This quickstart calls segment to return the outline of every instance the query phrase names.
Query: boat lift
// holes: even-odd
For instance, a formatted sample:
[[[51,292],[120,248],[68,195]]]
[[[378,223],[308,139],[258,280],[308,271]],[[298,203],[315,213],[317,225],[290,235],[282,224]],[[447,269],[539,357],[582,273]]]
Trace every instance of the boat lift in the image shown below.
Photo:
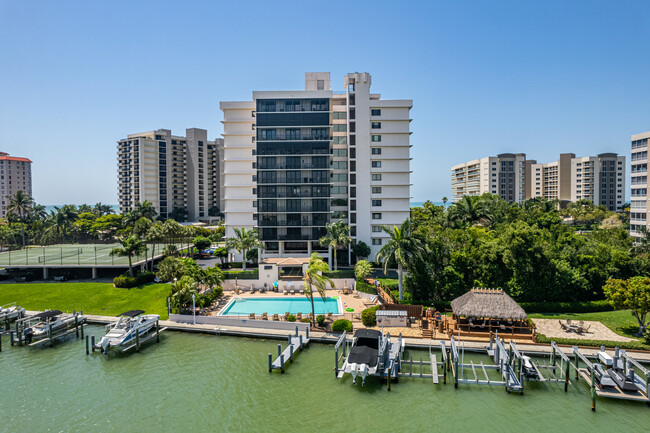
[[[8,333],[10,329],[9,322],[15,320],[22,319],[25,314],[25,309],[19,306],[15,303],[11,303],[4,305],[0,306],[0,324],[4,324],[4,329],[0,330],[0,333],[4,332]]]
[[[552,350],[549,356],[549,365],[542,360],[536,362],[531,359],[530,364],[537,374],[536,378],[527,377],[524,373],[522,376],[524,380],[531,381],[565,383],[565,393],[568,389],[571,363],[569,358],[564,352],[560,350],[556,343],[552,340],[551,345]],[[510,351],[509,355],[510,359],[518,365],[521,370],[523,370],[523,359],[524,353],[519,351],[515,342],[510,340],[509,347]]]
[[[281,370],[281,374],[285,372],[285,362],[290,360],[293,364],[294,355],[298,350],[302,350],[310,341],[309,334],[309,328],[305,329],[306,333],[304,337],[299,332],[298,326],[295,327],[295,337],[292,333],[288,335],[288,345],[286,349],[282,350],[282,345],[278,343],[278,353],[277,357],[274,361],[271,353],[268,354],[268,360],[269,374],[274,370]],[[345,331],[343,335],[345,337]]]
[[[607,398],[619,399],[643,402],[650,405],[650,371],[628,355],[625,350],[620,350],[615,347],[615,354],[612,360],[612,366],[622,369],[625,376],[628,376],[631,364],[637,369],[632,376],[634,380],[634,384],[638,389],[635,391],[625,391],[617,385],[611,386],[602,386],[596,377],[595,373],[596,363],[592,363],[583,352],[582,354],[577,346],[573,346],[572,350],[574,357],[574,363],[572,364],[575,370],[576,378],[582,377],[590,387],[590,391],[592,402],[592,411],[596,411],[596,396]],[[636,372],[641,371],[645,377],[644,381]],[[580,360],[584,363],[585,367],[580,367]]]
[[[38,320],[38,316],[45,313],[42,313],[32,316],[16,320],[15,325],[15,330],[10,330],[10,342],[12,346],[16,345],[21,346],[36,347],[44,345],[50,347],[54,346],[54,342],[67,336],[74,334],[78,339],[81,332],[81,338],[84,339],[84,323],[87,321],[82,312],[73,311],[73,315],[66,314],[66,323],[58,329],[53,329],[52,323],[48,325],[47,334],[41,338],[31,340],[26,338],[24,331],[34,320]]]
[[[429,360],[424,362],[421,356],[419,361],[414,361],[411,355],[410,360],[401,359],[399,377],[410,377],[431,378],[434,385],[440,383],[440,378],[444,379],[443,380],[442,384],[446,384],[448,359],[447,352],[444,341],[440,341],[441,357],[442,361],[438,362],[437,359],[436,354],[433,353],[431,344],[429,347]],[[401,368],[405,366],[409,366],[409,372],[403,372]],[[413,366],[419,367],[419,372],[413,372]],[[439,374],[439,367],[442,367],[443,373]],[[430,372],[425,371],[425,365]]]

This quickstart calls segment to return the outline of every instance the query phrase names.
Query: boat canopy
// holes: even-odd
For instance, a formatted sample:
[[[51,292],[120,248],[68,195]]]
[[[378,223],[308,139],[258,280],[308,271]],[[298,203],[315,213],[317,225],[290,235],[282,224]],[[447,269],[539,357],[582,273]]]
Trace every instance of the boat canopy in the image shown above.
[[[120,316],[124,316],[133,318],[145,313],[145,311],[141,310],[132,310],[125,312],[118,315],[118,317]]]
[[[354,336],[356,340],[350,351],[347,361],[349,363],[366,364],[370,367],[376,367],[379,349],[379,338],[383,336],[379,330],[361,329],[355,332]]]
[[[54,317],[58,316],[62,314],[62,312],[58,310],[51,310],[43,312],[30,317],[29,319],[45,319]]]

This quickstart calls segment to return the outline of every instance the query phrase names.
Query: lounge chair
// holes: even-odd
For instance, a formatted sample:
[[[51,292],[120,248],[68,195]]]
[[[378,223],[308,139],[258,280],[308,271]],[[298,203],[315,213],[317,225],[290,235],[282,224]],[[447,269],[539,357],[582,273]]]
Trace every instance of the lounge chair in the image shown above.
[[[268,316],[266,312],[265,311],[262,315],[262,320],[268,320]]]
[[[302,317],[302,313],[297,313],[296,316],[296,321],[301,321]]]
[[[331,313],[330,311],[327,315],[327,319],[331,320],[333,315],[332,311]]]
[[[275,321],[279,321],[280,319],[279,320],[279,316],[277,313],[273,315],[272,320]]]
[[[249,315],[249,319],[252,320],[256,319],[255,318],[255,314],[254,313],[250,313]]]
[[[290,292],[286,289],[284,289],[283,292],[284,295],[288,295],[289,293]]]
[[[371,307],[375,305],[377,300],[377,296],[372,296],[369,301],[365,301],[363,302],[366,307]]]
[[[288,317],[290,314],[290,312],[285,312],[284,316],[284,320],[287,321],[288,321]]]
[[[289,290],[289,294],[292,295],[296,294],[295,293],[294,289],[293,288]]]
[[[251,286],[251,290],[249,291],[252,293],[254,293],[258,290],[253,286]]]
[[[591,324],[589,324],[585,327],[582,327],[582,331],[583,333],[587,333],[589,330],[591,326]]]
[[[571,319],[567,319],[566,322],[567,325],[572,325],[572,321]]]

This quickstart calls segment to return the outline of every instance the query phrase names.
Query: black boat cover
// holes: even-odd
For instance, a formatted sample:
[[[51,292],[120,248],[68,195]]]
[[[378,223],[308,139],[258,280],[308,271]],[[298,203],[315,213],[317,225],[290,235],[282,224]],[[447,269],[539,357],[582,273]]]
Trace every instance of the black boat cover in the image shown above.
[[[617,369],[609,369],[608,372],[610,376],[622,391],[635,392],[639,390],[634,383],[629,375],[627,376],[621,371]]]
[[[132,310],[125,312],[118,315],[118,317],[121,316],[125,316],[133,318],[145,313],[145,311],[141,310]]]
[[[361,329],[355,332],[354,336],[356,340],[350,351],[347,361],[349,363],[366,364],[370,367],[374,367],[377,365],[377,361],[379,345],[379,339],[382,335],[381,332],[376,330]]]
[[[43,312],[30,317],[29,319],[46,319],[50,318],[55,317],[62,314],[62,312],[58,310],[51,310]]]

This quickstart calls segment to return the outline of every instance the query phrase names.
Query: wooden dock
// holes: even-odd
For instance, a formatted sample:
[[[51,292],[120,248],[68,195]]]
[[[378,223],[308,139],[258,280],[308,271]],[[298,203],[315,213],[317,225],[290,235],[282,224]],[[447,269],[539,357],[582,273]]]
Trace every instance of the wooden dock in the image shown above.
[[[617,386],[613,387],[603,387],[596,381],[592,385],[592,380],[590,370],[587,368],[579,368],[578,371],[580,375],[586,382],[590,386],[595,388],[596,395],[601,397],[636,401],[643,402],[649,402],[648,396],[640,391],[632,392],[628,392],[624,391]]]
[[[296,327],[295,335],[290,333],[288,336],[288,346],[282,351],[282,345],[278,343],[278,356],[274,361],[271,353],[268,354],[269,372],[276,370],[280,370],[283,374],[285,370],[285,365],[287,361],[293,361],[294,354],[301,350],[310,342],[309,335],[309,328],[307,328],[305,336],[299,334],[298,327]]]

